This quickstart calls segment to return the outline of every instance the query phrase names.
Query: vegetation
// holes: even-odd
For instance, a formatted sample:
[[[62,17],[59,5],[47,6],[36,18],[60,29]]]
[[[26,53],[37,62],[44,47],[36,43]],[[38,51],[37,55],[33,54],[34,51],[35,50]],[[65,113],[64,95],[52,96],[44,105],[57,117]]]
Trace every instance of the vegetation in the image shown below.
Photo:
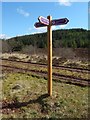
[[[57,30],[53,31],[53,48],[61,48],[59,47],[63,48],[62,47],[68,48],[66,47],[73,48],[89,48],[90,46],[90,42],[89,38],[90,36],[90,32],[89,30],[81,29],[63,29],[65,30],[61,29],[63,30]],[[3,50],[4,51],[10,52],[10,51],[14,52],[12,51],[20,51],[24,49],[26,47],[30,49],[31,47],[33,50],[33,46],[35,48],[46,48],[47,46],[47,33],[42,33],[40,34],[35,34],[22,36],[18,36],[7,40],[2,40]]]
[[[54,120],[56,118],[79,118],[83,119],[88,118],[88,87],[83,87],[77,86],[70,84],[66,84],[59,81],[53,81],[53,93],[52,97],[49,97],[47,93],[47,78],[44,78],[35,74],[26,72],[25,74],[23,73],[8,73],[4,71],[3,72],[3,79],[0,78],[0,85],[2,85],[2,89],[0,86],[0,88],[2,92],[2,97],[0,97],[0,101],[2,101],[3,108],[0,112],[2,112],[2,118],[12,119],[15,118],[50,118]],[[90,46],[90,30],[80,29],[66,29],[62,30],[57,30],[53,31],[53,54],[56,56],[61,56],[53,58],[53,64],[60,65],[70,66],[75,67],[88,68],[90,63],[88,55],[89,53],[88,49]],[[40,34],[35,34],[31,35],[19,36],[9,39],[5,40],[0,40],[2,43],[2,52],[9,52],[9,57],[7,53],[3,54],[5,56],[1,57],[1,59],[5,57],[9,59],[26,61],[43,63],[47,63],[47,56],[41,56],[41,54],[38,56],[32,55],[30,56],[26,54],[21,54],[21,52],[27,52],[34,53],[36,49],[40,51],[38,52],[44,53],[43,51],[48,52],[46,51],[47,45],[47,33],[42,33]],[[63,70],[55,69],[54,67],[53,72],[59,73],[62,75],[69,75],[77,77],[82,78],[88,79],[88,74],[73,72],[72,72],[68,70]],[[34,70],[47,71],[47,69],[42,67],[40,68],[37,66],[32,66],[30,65],[26,66],[23,62],[23,66],[19,64],[15,65],[16,67],[29,68],[30,70]],[[6,61],[1,63],[4,64],[9,65]],[[20,50],[20,54],[16,54],[16,56],[15,57],[15,53],[19,52]],[[14,65],[10,63],[11,67],[12,66]],[[11,55],[11,52],[15,52],[13,53]],[[75,49],[78,48],[80,49]]]
[[[86,87],[81,87],[73,85],[66,84],[58,82],[53,81],[53,93],[52,97],[49,97],[47,94],[47,80],[42,78],[38,78],[29,74],[11,73],[8,74],[7,73],[3,79],[3,86],[2,90],[3,94],[2,98],[3,104],[2,117],[10,119],[11,118],[53,118],[51,119],[60,118],[84,118],[82,119],[88,118],[88,88]],[[7,105],[6,109],[5,106],[5,105]]]

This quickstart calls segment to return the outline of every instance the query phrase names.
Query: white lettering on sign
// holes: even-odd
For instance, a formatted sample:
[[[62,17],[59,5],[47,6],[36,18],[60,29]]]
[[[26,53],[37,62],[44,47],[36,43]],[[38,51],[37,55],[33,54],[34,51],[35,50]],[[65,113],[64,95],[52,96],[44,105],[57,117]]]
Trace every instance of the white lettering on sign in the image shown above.
[[[43,24],[48,25],[49,25],[49,20],[48,19],[41,16],[37,19]]]

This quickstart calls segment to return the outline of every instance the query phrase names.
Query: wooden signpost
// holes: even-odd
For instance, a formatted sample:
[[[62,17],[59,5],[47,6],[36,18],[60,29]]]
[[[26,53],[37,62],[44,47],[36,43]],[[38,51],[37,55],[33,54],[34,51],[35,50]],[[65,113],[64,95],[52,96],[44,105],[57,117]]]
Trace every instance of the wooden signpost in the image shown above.
[[[66,18],[59,19],[53,20],[52,21],[52,16],[47,16],[47,18],[45,18],[41,16],[38,17],[39,22],[36,22],[34,26],[37,28],[39,27],[43,27],[47,26],[47,37],[48,51],[48,92],[49,96],[52,96],[52,26],[55,25],[63,25],[68,23],[70,21]]]

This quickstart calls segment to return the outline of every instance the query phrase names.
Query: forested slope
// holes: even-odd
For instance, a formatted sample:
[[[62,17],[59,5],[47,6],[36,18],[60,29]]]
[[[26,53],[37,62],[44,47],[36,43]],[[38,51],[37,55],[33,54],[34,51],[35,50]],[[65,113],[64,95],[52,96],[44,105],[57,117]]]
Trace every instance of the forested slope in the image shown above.
[[[89,48],[90,46],[90,39],[89,41],[90,35],[90,31],[86,30],[81,28],[82,29],[67,29],[57,30],[53,31],[53,40],[52,45],[53,43],[53,48]],[[2,40],[2,43],[3,51],[20,51],[27,46],[31,46],[37,48],[46,48],[47,46],[47,33],[41,33],[37,34],[27,35],[14,37],[7,40]]]

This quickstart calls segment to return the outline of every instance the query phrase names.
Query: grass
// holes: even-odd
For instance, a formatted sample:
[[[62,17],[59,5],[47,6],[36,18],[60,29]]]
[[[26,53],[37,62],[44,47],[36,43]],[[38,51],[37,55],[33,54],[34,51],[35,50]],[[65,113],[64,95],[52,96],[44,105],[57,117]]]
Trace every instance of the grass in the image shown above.
[[[11,74],[6,74],[5,78],[3,78],[3,84],[2,91],[3,95],[1,100],[6,101],[12,105],[14,101],[17,107],[13,106],[13,108],[7,108],[2,111],[6,111],[7,112],[3,112],[2,117],[5,118],[43,118],[41,117],[49,118],[53,118],[51,119],[58,118],[86,118],[88,114],[88,87],[81,87],[73,85],[71,85],[53,81],[53,93],[52,97],[49,97],[47,94],[47,80],[42,78],[38,78],[34,76],[32,76],[28,74],[10,73]],[[19,85],[22,86],[18,89],[13,89],[14,85],[15,87],[17,85]]]

